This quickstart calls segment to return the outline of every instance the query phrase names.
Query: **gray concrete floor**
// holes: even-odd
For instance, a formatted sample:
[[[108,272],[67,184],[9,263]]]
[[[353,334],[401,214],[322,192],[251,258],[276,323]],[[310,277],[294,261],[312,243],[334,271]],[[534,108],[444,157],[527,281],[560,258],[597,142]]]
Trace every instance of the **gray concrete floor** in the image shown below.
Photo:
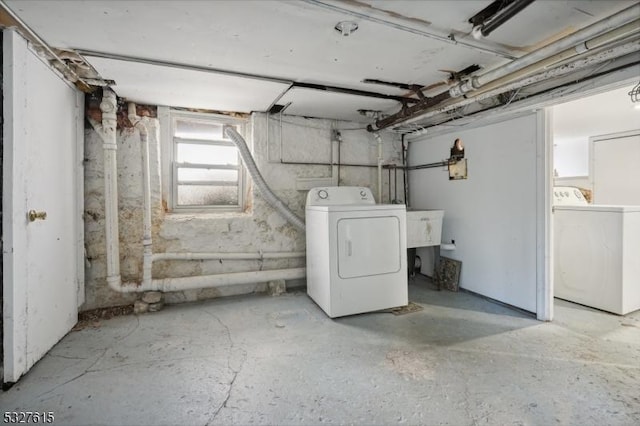
[[[104,320],[99,326],[70,333],[14,387],[0,396],[2,410],[54,411],[57,424],[164,425],[249,424],[346,424],[553,425],[640,425],[640,313],[619,317],[561,301],[556,302],[556,321],[545,323],[468,293],[437,292],[422,277],[410,286],[410,300],[425,306],[423,311],[397,316],[387,313],[373,313],[331,320],[302,292],[273,297],[257,295],[166,307],[162,312]]]

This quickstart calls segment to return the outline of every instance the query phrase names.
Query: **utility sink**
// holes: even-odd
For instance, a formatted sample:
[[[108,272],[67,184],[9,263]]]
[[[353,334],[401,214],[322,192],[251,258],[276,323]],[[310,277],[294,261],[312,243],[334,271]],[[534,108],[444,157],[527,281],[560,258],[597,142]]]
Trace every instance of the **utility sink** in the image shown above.
[[[410,210],[406,212],[407,228],[407,248],[411,248],[433,246],[441,245],[442,223],[444,214],[444,210]]]

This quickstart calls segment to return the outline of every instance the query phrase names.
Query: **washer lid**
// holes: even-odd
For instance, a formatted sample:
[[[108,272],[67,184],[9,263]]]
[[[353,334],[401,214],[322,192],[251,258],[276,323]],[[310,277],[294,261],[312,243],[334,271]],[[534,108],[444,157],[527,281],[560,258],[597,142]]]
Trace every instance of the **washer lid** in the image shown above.
[[[406,212],[406,206],[402,204],[375,204],[373,205],[318,205],[307,205],[306,210],[311,211],[337,212],[372,211],[387,211]]]
[[[619,213],[636,212],[640,212],[640,206],[611,205],[563,205],[559,206],[557,205],[553,208],[558,211],[582,211],[605,212],[615,212]]]

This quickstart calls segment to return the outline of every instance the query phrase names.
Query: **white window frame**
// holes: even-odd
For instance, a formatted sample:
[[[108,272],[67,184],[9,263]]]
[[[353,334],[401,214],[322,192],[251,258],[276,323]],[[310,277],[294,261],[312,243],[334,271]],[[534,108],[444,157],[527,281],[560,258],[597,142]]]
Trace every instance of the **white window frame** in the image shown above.
[[[186,167],[183,165],[178,165],[176,161],[177,153],[177,144],[174,137],[177,120],[184,120],[205,123],[211,123],[237,126],[238,130],[244,137],[247,133],[248,123],[246,119],[236,118],[218,114],[193,112],[177,110],[166,107],[159,107],[158,112],[161,124],[162,170],[163,195],[167,203],[167,207],[170,212],[181,213],[201,212],[205,213],[226,212],[243,212],[245,207],[245,186],[246,178],[244,165],[238,152],[238,205],[187,205],[183,206],[177,205],[177,192],[178,188],[177,171],[179,167]],[[219,140],[221,141],[192,141],[208,145],[234,145],[231,141]],[[205,164],[199,164],[197,168],[229,169],[225,166],[213,166]],[[191,163],[188,167],[197,166]]]

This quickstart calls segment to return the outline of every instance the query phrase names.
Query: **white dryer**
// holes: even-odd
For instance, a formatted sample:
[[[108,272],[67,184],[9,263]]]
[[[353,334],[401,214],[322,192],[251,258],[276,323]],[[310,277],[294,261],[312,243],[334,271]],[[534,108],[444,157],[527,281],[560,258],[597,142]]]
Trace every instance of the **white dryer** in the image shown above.
[[[621,315],[640,309],[640,218],[640,206],[589,205],[576,188],[568,187],[554,187],[554,296],[563,299]]]
[[[311,189],[307,195],[306,215],[307,294],[332,318],[407,305],[408,299],[406,253],[406,206],[394,204],[376,204],[370,189],[363,187],[324,187]]]

